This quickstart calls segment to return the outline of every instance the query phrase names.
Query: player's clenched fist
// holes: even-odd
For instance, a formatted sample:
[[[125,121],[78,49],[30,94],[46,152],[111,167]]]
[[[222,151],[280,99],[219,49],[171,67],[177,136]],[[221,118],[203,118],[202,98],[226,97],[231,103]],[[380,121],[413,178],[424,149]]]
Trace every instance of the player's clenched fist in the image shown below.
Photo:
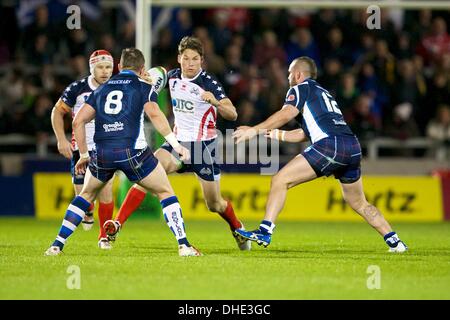
[[[215,106],[217,106],[219,105],[219,101],[214,97],[213,93],[209,92],[210,91],[205,91],[201,96],[202,99],[207,102]]]
[[[174,147],[174,149],[180,156],[180,160],[183,161],[189,161],[190,159],[190,151],[186,148],[180,144]]]

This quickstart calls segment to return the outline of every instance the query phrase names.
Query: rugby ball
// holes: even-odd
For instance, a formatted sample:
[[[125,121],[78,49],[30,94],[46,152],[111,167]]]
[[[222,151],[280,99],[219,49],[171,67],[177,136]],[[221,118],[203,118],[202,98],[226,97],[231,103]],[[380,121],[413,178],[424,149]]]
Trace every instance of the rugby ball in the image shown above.
[[[158,67],[153,67],[150,69],[148,71],[149,76],[154,87],[156,92],[160,93],[162,89],[166,86],[168,78],[167,77],[167,72],[165,68],[161,66],[156,66]]]

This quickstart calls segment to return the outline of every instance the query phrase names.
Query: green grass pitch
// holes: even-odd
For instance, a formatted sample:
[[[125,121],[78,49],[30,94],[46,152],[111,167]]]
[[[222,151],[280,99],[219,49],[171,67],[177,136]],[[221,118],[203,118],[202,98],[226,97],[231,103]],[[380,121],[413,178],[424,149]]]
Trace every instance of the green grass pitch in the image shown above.
[[[394,223],[395,229],[411,249],[406,254],[389,254],[381,237],[365,223],[341,223],[279,222],[272,243],[267,249],[254,245],[251,252],[240,252],[225,224],[218,219],[213,221],[185,221],[189,240],[203,252],[205,256],[181,258],[177,254],[177,246],[172,234],[163,221],[152,221],[145,219],[135,219],[128,222],[111,251],[102,251],[97,248],[97,224],[87,233],[80,227],[69,240],[61,257],[44,257],[43,253],[51,243],[59,229],[60,221],[37,221],[32,218],[0,218],[0,299],[229,299],[450,299],[450,223]],[[69,289],[66,282],[74,274],[68,273],[69,266],[78,266],[80,273],[80,289]],[[380,273],[380,289],[367,289],[368,278],[375,276],[369,266],[378,266]],[[257,222],[246,221],[248,228],[257,227]]]

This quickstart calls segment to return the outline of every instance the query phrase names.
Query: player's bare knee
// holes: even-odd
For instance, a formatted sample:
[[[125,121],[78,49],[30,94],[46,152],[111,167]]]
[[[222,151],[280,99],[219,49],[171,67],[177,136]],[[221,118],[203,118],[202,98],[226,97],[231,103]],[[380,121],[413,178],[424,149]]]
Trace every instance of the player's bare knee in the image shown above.
[[[92,192],[81,192],[79,196],[86,200],[87,201],[91,203],[95,200],[95,194]]]
[[[283,175],[279,174],[277,174],[272,178],[271,183],[271,187],[272,189],[277,188],[287,188],[288,186],[287,180],[286,179]]]
[[[106,186],[100,191],[100,192],[98,196],[98,201],[102,202],[103,203],[109,203],[113,201],[112,190]]]
[[[102,192],[101,191],[98,197],[98,200],[102,203],[111,203],[113,201],[113,197],[111,192],[108,192],[107,189],[105,193],[103,189]]]

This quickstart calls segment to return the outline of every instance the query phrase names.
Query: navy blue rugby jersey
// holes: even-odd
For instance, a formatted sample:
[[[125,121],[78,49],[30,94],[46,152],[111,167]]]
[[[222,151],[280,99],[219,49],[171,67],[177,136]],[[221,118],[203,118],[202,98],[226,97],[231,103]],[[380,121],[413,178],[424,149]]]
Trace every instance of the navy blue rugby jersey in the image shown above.
[[[86,102],[96,110],[94,142],[98,145],[138,149],[144,149],[147,145],[144,133],[144,104],[150,101],[157,102],[157,94],[154,90],[154,87],[141,79],[133,72],[128,70],[124,70],[113,77],[92,93]]]
[[[290,88],[287,93],[284,104],[295,106],[300,112],[297,120],[307,136],[313,143],[329,136],[350,135],[354,135],[344,119],[342,113],[333,97],[327,90],[322,87],[313,79],[306,79],[305,81]]]

